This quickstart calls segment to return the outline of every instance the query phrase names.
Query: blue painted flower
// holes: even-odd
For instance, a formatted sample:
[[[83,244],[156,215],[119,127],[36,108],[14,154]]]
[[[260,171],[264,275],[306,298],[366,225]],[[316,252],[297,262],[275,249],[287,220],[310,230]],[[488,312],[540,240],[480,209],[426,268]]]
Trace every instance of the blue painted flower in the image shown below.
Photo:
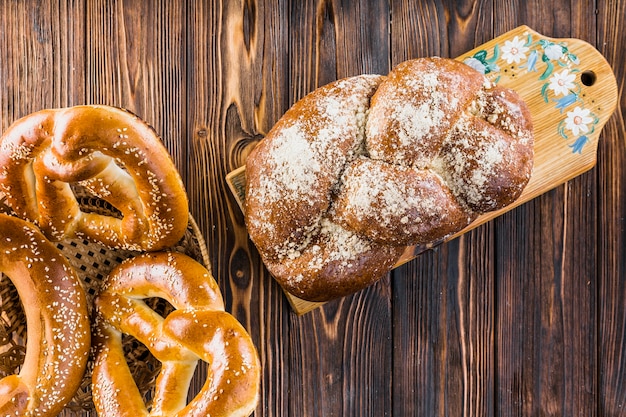
[[[573,144],[569,145],[568,146],[573,149],[572,150],[573,153],[577,153],[581,154],[582,153],[582,149],[584,146],[588,141],[589,140],[587,136],[583,135],[578,138]]]
[[[560,110],[561,113],[563,113],[564,109],[578,100],[578,94],[572,92],[564,97],[559,99],[552,99],[557,103],[556,108]]]
[[[526,64],[521,65],[520,68],[527,68],[528,73],[529,72],[537,72],[536,64],[537,62],[538,57],[538,53],[536,50],[532,50],[530,53],[527,61]]]

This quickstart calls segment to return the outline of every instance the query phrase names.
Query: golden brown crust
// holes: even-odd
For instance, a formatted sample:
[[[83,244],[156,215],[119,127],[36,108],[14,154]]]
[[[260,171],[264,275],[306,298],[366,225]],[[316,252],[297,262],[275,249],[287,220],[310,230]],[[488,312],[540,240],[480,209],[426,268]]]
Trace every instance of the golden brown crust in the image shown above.
[[[422,58],[403,62],[393,69],[373,96],[367,123],[366,143],[370,158],[396,164],[424,168],[437,156],[450,128],[454,125],[465,109],[485,83],[484,77],[464,64],[451,59]]]
[[[468,225],[475,217],[474,213],[469,211],[455,198],[445,182],[433,171],[392,164],[382,161],[362,158],[347,168],[342,178],[342,190],[333,208],[340,223],[346,225],[357,233],[383,245],[405,246],[420,242],[433,242],[457,231]]]
[[[121,340],[122,334],[131,335],[148,348],[154,357],[162,363],[151,408],[151,415],[172,415],[181,416],[202,415],[243,417],[251,414],[257,405],[260,380],[260,363],[252,340],[242,325],[231,315],[225,311],[219,288],[207,269],[189,257],[179,253],[155,252],[127,260],[111,272],[95,302],[97,307],[94,340],[96,355],[93,376],[93,400],[99,415],[112,416],[149,414],[127,366],[119,366],[125,361]],[[187,405],[188,388],[198,360],[208,363],[207,382],[195,398]],[[147,306],[142,299],[157,296],[168,301],[176,309],[164,319]]]
[[[379,278],[394,265],[406,245],[428,244],[460,231],[481,213],[506,206],[518,198],[530,178],[533,162],[532,122],[528,108],[515,92],[491,84],[484,76],[462,63],[450,59],[422,58],[401,63],[387,76],[359,76],[337,81],[314,91],[293,106],[251,153],[246,164],[246,192],[245,215],[249,233],[267,267],[283,287],[300,298],[315,301],[329,300],[363,288]]]
[[[281,278],[281,285],[292,294],[313,301],[327,301],[330,293],[336,297],[345,296],[374,283],[391,268],[404,251],[402,247],[379,244],[366,238],[340,225],[331,218],[324,217],[320,223],[320,228],[298,252],[279,260],[267,259],[266,266],[273,275]]]
[[[107,106],[77,106],[68,108],[41,111],[27,116],[15,122],[3,135],[0,145],[0,189],[7,197],[7,202],[18,216],[36,223],[50,239],[57,240],[67,237],[79,237],[102,243],[110,247],[137,250],[159,250],[175,244],[183,235],[188,223],[188,204],[183,184],[167,151],[152,128],[136,116],[125,110]],[[70,185],[78,184],[96,196],[108,201],[122,213],[122,219],[81,211]]]
[[[56,416],[72,398],[81,384],[87,363],[91,339],[86,298],[80,280],[57,248],[51,243],[32,225],[22,220],[0,213],[0,271],[6,274],[16,287],[25,311],[27,331],[27,342],[25,360],[19,375],[12,375],[0,380],[0,415]]]

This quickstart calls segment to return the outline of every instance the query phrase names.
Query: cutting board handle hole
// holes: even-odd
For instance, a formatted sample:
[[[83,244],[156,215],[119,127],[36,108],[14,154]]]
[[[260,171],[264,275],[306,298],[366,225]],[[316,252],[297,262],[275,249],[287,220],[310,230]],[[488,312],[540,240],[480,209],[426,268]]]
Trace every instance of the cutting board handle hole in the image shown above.
[[[583,85],[587,86],[591,86],[595,84],[596,80],[596,75],[593,71],[589,70],[581,73],[581,81]]]

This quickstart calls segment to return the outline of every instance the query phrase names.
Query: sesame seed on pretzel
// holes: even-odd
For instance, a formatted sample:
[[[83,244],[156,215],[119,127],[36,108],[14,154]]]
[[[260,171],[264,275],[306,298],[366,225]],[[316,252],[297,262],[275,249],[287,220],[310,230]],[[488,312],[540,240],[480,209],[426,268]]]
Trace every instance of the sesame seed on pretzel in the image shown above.
[[[73,397],[80,385],[86,368],[89,353],[91,336],[87,304],[84,291],[80,280],[60,251],[31,224],[15,217],[0,213],[0,271],[8,277],[16,288],[23,306],[26,319],[26,350],[24,362],[18,374],[6,376],[0,380],[0,416],[57,416]]]
[[[173,252],[144,253],[124,262],[111,272],[95,302],[97,309],[94,339],[96,354],[93,376],[93,400],[99,415],[108,416],[185,416],[240,417],[249,416],[257,405],[260,380],[260,364],[254,344],[245,329],[235,317],[225,311],[219,287],[207,269],[188,256]],[[122,347],[122,334],[130,335],[146,346],[162,366],[157,379],[151,408],[145,404],[126,364]],[[208,363],[207,380],[197,396],[187,404],[188,388],[199,360]],[[152,297],[160,297],[167,301],[176,309],[164,318],[147,306],[143,300]]]
[[[50,240],[76,237],[102,243],[110,247],[134,250],[159,250],[175,244],[183,235],[188,223],[188,202],[182,181],[168,153],[153,128],[132,113],[115,107],[94,105],[44,110],[26,116],[13,123],[0,139],[0,190],[6,195],[8,204],[17,215],[38,225]],[[81,210],[71,186],[81,186],[95,196],[107,201],[121,213],[121,218]]]

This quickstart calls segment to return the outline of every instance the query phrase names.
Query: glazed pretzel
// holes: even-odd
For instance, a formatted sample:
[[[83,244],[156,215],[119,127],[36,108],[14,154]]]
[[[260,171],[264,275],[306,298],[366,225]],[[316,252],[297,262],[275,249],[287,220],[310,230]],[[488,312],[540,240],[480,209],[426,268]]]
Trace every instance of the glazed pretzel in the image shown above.
[[[407,246],[436,242],[463,229],[481,213],[504,207],[518,198],[530,178],[533,162],[533,128],[528,108],[515,92],[491,84],[482,74],[455,60],[436,58],[422,58],[401,63],[386,76],[363,75],[340,80],[315,90],[291,107],[250,154],[246,163],[246,187],[245,212],[247,228],[268,269],[284,288],[296,296],[313,301],[323,301],[349,294],[373,283],[394,265]]]
[[[49,239],[58,240],[67,237],[77,237],[103,243],[109,247],[133,250],[158,250],[175,244],[182,236],[188,224],[188,206],[184,187],[170,156],[153,129],[136,116],[125,110],[107,106],[78,106],[68,108],[38,111],[17,121],[3,134],[0,145],[0,190],[6,194],[8,203],[18,216],[37,224]],[[121,219],[96,213],[82,211],[72,189],[77,183],[99,198],[106,200],[122,213]]]
[[[88,318],[87,304],[81,282],[59,250],[51,243],[31,224],[5,214],[0,214],[0,271],[8,276],[16,288],[23,306],[26,319],[27,335],[25,360],[18,375],[8,375],[0,381],[0,416],[56,416],[73,397],[80,385],[87,363],[90,346],[90,326]]]
[[[160,252],[141,255],[126,261],[111,272],[95,302],[98,311],[94,340],[97,352],[93,374],[93,397],[97,412],[102,416],[242,416],[249,416],[256,406],[260,379],[260,366],[255,347],[243,326],[231,315],[225,311],[219,288],[207,269],[184,254]],[[122,333],[131,335],[146,346],[163,367],[157,378],[153,402],[149,412],[143,401],[125,361],[121,339]],[[188,388],[198,360],[208,363],[208,378],[198,395],[186,406]],[[161,297],[177,308],[164,319],[141,300],[150,297]]]

